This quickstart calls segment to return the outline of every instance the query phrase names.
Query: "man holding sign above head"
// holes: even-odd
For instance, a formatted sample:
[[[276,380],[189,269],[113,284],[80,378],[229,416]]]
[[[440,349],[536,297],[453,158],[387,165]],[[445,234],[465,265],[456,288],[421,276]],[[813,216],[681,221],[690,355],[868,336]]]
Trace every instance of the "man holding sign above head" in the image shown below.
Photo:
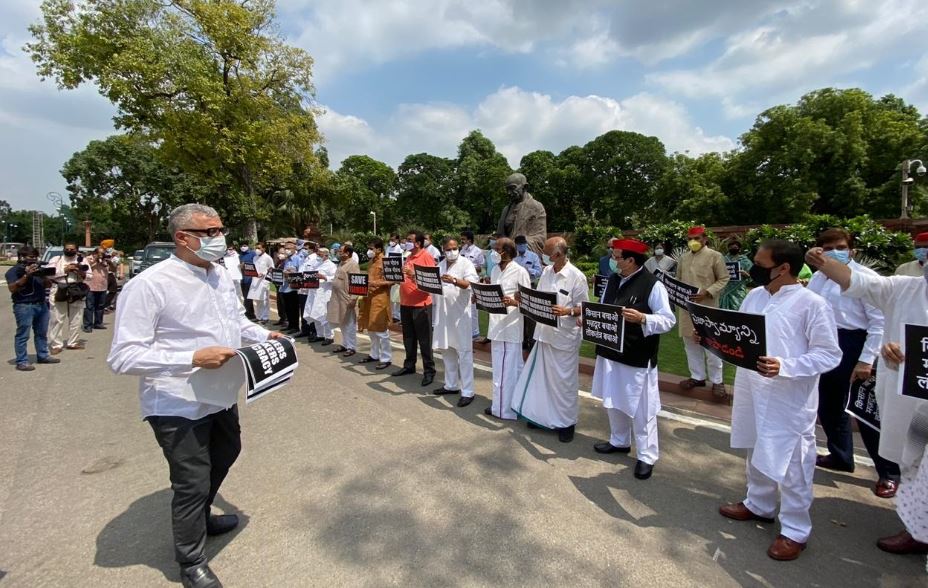
[[[588,288],[585,275],[569,261],[567,241],[560,237],[553,237],[545,242],[543,253],[546,265],[539,281],[537,290],[556,293],[557,300],[552,313],[558,317],[558,326],[554,327],[540,323],[536,325],[534,335],[536,342],[519,377],[511,403],[512,409],[531,424],[557,430],[561,442],[572,441],[578,416],[578,371],[581,330],[578,323],[582,303],[588,300]]]
[[[881,365],[876,378],[876,397],[881,419],[879,453],[882,458],[900,464],[901,477],[896,496],[897,512],[905,527],[899,534],[881,539],[876,543],[881,550],[898,554],[928,553],[928,450],[928,400],[916,397],[918,384],[906,386],[906,369],[917,367],[922,371],[928,360],[928,340],[919,340],[915,346],[904,346],[906,331],[928,325],[928,268],[921,277],[907,276],[882,277],[854,270],[841,262],[826,256],[820,247],[809,251],[806,261],[841,287],[844,296],[862,300],[882,310],[885,317]]]
[[[215,210],[201,204],[189,204],[173,209],[167,225],[176,245],[176,252],[170,258],[135,277],[124,287],[117,307],[113,339],[107,362],[116,374],[138,375],[142,417],[149,423],[167,461],[173,494],[172,511],[174,549],[184,586],[221,586],[207,564],[206,536],[229,532],[239,524],[236,514],[212,515],[210,507],[224,478],[242,449],[237,405],[224,406],[198,401],[194,373],[218,368],[233,358],[243,342],[256,343],[281,337],[248,321],[229,274],[213,264],[225,253],[227,231]]]
[[[514,242],[508,238],[502,237],[495,240],[490,258],[493,263],[493,269],[490,276],[490,283],[501,286],[503,297],[503,302],[507,307],[507,314],[489,314],[488,338],[491,342],[491,354],[493,387],[492,406],[485,409],[485,414],[514,421],[518,416],[511,406],[515,386],[524,364],[521,347],[523,332],[523,316],[517,309],[518,304],[515,298],[520,286],[528,288],[531,284],[528,272],[514,261],[517,254]]]
[[[598,344],[592,392],[594,396],[601,399],[609,417],[611,435],[609,440],[595,445],[594,450],[599,453],[629,453],[634,434],[637,461],[633,475],[638,479],[648,479],[659,456],[657,417],[660,407],[657,364],[659,345],[659,336],[672,330],[676,320],[665,288],[653,274],[643,269],[647,256],[647,244],[633,239],[616,239],[611,243],[618,273],[611,275],[602,299],[602,303],[621,307],[625,328],[622,351]]]
[[[367,254],[370,261],[368,267],[368,292],[359,317],[359,329],[367,330],[371,341],[370,354],[359,363],[372,363],[377,362],[376,369],[380,370],[385,369],[391,365],[391,346],[388,328],[391,320],[390,290],[393,284],[385,279],[383,268],[383,262],[385,255],[384,244],[381,238],[375,238],[370,241]]]
[[[457,406],[464,407],[472,402],[474,395],[473,352],[471,329],[471,300],[470,283],[478,280],[477,272],[472,262],[461,255],[457,240],[447,238],[443,244],[443,259],[439,264],[443,295],[434,298],[433,307],[434,316],[433,349],[443,350],[443,357],[445,380],[443,386],[434,391],[435,395],[460,394]]]
[[[863,300],[841,296],[841,287],[822,272],[818,272],[809,280],[808,289],[824,297],[833,312],[837,328],[838,341],[843,353],[841,365],[819,378],[819,420],[826,434],[829,454],[817,457],[817,466],[828,469],[851,472],[855,469],[852,431],[850,418],[845,409],[847,405],[850,383],[857,380],[865,381],[870,378],[883,336],[884,318],[882,311]],[[880,432],[870,426],[860,426],[859,432],[880,476],[873,492],[879,497],[890,498],[895,495],[900,474],[898,465],[880,457],[878,452]],[[832,228],[818,235],[817,244],[826,256],[848,266],[854,272],[876,275],[874,271],[852,260],[853,237],[844,229]]]
[[[758,520],[771,523],[777,510],[777,492],[780,496],[779,518],[781,525],[780,533],[767,551],[769,557],[783,561],[796,559],[805,547],[811,532],[810,508],[812,503],[816,450],[815,428],[818,404],[818,383],[820,375],[839,366],[842,353],[837,341],[834,318],[826,301],[800,284],[798,278],[803,265],[803,252],[797,244],[782,240],[769,240],[761,243],[750,272],[752,280],[759,286],[748,294],[741,307],[741,312],[764,315],[766,325],[766,355],[759,357],[755,371],[737,367],[732,415],[731,447],[747,449],[747,497],[741,502],[722,506],[719,511],[723,516],[740,521]]]
[[[408,233],[405,243],[405,249],[409,254],[404,263],[404,281],[400,286],[400,311],[405,351],[403,367],[390,375],[394,377],[415,373],[417,346],[422,357],[424,374],[421,385],[428,386],[434,381],[435,367],[432,350],[432,295],[417,288],[415,277],[415,266],[436,267],[434,259],[425,248],[425,236],[419,231]]]
[[[684,283],[699,288],[697,294],[692,297],[692,301],[705,306],[718,307],[721,293],[729,281],[729,274],[722,254],[709,247],[704,227],[694,226],[687,232],[688,246],[689,250],[680,259],[676,269],[678,279]],[[688,312],[681,308],[679,312],[679,334],[683,340],[690,373],[690,377],[680,382],[680,387],[686,391],[699,386],[705,386],[707,377],[712,386],[712,394],[718,398],[725,398],[728,394],[723,381],[723,368],[721,359],[709,353],[696,342],[694,328]],[[706,368],[708,363],[708,375]]]

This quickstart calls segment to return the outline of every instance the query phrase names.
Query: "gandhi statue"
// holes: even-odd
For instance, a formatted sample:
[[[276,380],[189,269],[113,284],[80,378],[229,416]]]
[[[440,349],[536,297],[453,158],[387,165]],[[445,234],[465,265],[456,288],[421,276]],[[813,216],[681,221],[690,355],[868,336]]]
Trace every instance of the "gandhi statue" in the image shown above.
[[[528,247],[541,257],[547,235],[546,226],[546,213],[543,205],[532,197],[527,190],[528,183],[525,176],[520,173],[514,173],[507,178],[506,185],[509,202],[503,211],[497,229],[500,235],[511,238],[521,235],[526,236]]]

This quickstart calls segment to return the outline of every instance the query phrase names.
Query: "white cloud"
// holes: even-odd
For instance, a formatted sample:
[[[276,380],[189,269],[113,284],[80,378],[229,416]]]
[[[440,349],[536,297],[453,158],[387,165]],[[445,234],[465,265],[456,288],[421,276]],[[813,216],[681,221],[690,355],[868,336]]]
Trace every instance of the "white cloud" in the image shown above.
[[[570,96],[558,102],[546,94],[525,91],[515,87],[505,87],[484,98],[472,111],[453,104],[409,104],[400,106],[379,129],[364,120],[329,110],[318,121],[326,137],[332,165],[336,168],[344,157],[354,154],[367,154],[396,167],[408,154],[423,152],[454,158],[459,142],[473,129],[480,129],[507,158],[513,167],[518,167],[521,157],[534,150],[545,149],[556,153],[572,145],[581,145],[610,130],[627,130],[657,136],[670,151],[688,151],[694,154],[732,149],[736,144],[726,136],[710,136],[691,122],[684,107],[678,103],[650,94],[638,94],[623,100],[597,96]]]

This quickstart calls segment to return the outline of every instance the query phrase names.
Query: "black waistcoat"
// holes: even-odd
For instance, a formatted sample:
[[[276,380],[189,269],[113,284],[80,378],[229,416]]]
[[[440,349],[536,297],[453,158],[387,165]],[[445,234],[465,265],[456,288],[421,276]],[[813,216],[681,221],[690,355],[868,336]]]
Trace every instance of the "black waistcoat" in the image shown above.
[[[659,346],[659,335],[644,336],[642,325],[625,322],[624,352],[620,353],[612,349],[601,346],[596,346],[596,354],[607,359],[635,367],[647,368],[657,366]],[[621,277],[618,273],[611,275],[602,298],[602,303],[630,308],[646,314],[654,312],[647,303],[657,279],[643,268],[619,287]]]

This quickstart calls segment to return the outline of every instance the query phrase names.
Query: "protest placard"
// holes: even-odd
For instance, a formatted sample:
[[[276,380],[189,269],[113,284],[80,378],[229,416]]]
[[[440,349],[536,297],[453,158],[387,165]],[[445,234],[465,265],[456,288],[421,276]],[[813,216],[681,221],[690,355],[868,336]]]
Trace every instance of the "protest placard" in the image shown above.
[[[304,271],[302,273],[301,288],[308,289],[318,289],[320,285],[318,271]]]
[[[594,295],[597,299],[601,299],[605,291],[609,278],[610,277],[597,274],[594,277]]]
[[[403,265],[403,260],[401,256],[396,256],[391,254],[391,255],[383,258],[383,267],[384,279],[389,282],[400,283],[404,282]]]
[[[351,295],[366,296],[368,293],[368,275],[361,273],[349,273],[348,275],[349,279],[348,292]]]
[[[502,299],[503,295],[502,287],[498,284],[483,284],[472,282],[470,286],[476,300],[477,309],[483,310],[491,314],[507,314],[507,308]]]
[[[583,340],[612,349],[620,353],[624,352],[624,344],[625,322],[622,313],[623,308],[619,306],[590,302],[582,302],[582,336]]]
[[[904,347],[903,352],[905,356],[903,372],[900,382],[899,394],[928,400],[928,326],[904,324]]]
[[[288,383],[294,371],[298,366],[297,356],[291,338],[278,338],[238,349],[235,352],[243,359],[246,372],[246,403],[249,403]]]
[[[696,332],[700,338],[700,344],[713,354],[734,365],[756,371],[758,358],[766,355],[766,338],[765,317],[761,315],[709,307],[689,302],[688,309]]]
[[[417,288],[421,291],[436,295],[442,295],[443,293],[440,275],[439,268],[435,266],[426,266],[414,265],[415,280]]]
[[[268,272],[267,277],[268,281],[279,286],[283,284],[283,271],[278,269],[273,269]]]
[[[246,262],[242,264],[242,275],[245,277],[249,277],[254,278],[259,276],[258,272],[254,263]]]
[[[728,271],[729,275],[730,281],[738,282],[742,281],[741,272],[741,268],[739,262],[726,262],[726,267]]]
[[[287,283],[291,288],[296,289],[304,288],[303,283],[304,280],[302,272],[295,272],[293,273],[285,273],[284,277]]]
[[[520,285],[519,290],[520,297],[519,304],[519,311],[541,324],[558,327],[558,317],[553,314],[553,307],[557,302],[557,294],[554,292],[544,292],[525,287]]]
[[[875,395],[876,373],[875,368],[870,377],[866,380],[855,379],[851,384],[845,412],[856,418],[860,422],[878,431],[880,430],[880,414]]]
[[[693,296],[698,293],[699,289],[695,287],[680,281],[666,273],[660,270],[655,270],[654,274],[664,285],[668,293],[669,299],[671,303],[685,310],[687,309],[687,305]]]

